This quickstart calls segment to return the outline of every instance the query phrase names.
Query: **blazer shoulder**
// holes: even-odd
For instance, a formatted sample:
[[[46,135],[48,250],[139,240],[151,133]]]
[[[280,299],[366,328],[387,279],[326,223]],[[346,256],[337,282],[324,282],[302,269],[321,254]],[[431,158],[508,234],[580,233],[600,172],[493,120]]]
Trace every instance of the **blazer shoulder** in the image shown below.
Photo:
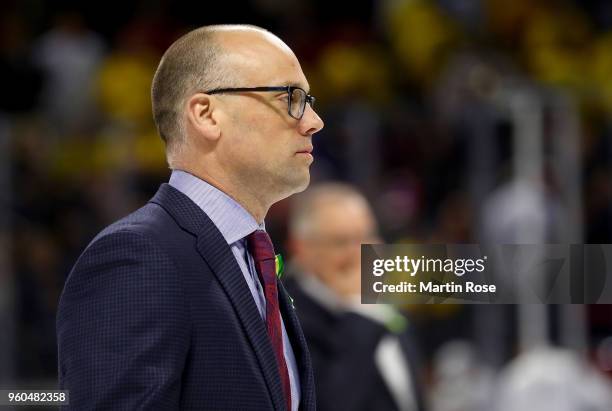
[[[88,244],[75,263],[66,280],[65,289],[77,282],[77,278],[116,275],[118,272],[117,267],[127,267],[131,277],[137,273],[145,273],[172,272],[178,274],[177,265],[178,259],[173,247],[169,244],[168,237],[181,230],[173,221],[171,217],[159,206],[149,203],[133,213],[105,228]],[[186,235],[184,232],[177,235]]]
[[[151,240],[158,238],[163,238],[169,231],[176,230],[180,230],[179,226],[170,214],[159,205],[150,202],[132,213],[108,226],[104,229],[94,238],[90,244],[95,242],[104,237],[117,234],[121,232],[125,233],[128,232],[140,235]]]

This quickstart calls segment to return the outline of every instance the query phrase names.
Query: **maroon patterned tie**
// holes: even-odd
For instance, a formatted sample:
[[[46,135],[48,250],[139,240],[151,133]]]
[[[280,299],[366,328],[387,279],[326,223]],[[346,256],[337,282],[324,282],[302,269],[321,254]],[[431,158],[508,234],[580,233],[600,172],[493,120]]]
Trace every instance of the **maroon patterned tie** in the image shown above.
[[[274,249],[270,238],[266,232],[262,230],[257,230],[249,235],[247,238],[248,249],[254,260],[256,269],[261,283],[264,288],[264,292],[266,301],[266,324],[268,333],[277,359],[279,371],[287,404],[287,409],[291,411],[291,393],[289,376],[283,349],[283,342],[280,313],[278,302],[278,294],[276,274],[276,266]]]

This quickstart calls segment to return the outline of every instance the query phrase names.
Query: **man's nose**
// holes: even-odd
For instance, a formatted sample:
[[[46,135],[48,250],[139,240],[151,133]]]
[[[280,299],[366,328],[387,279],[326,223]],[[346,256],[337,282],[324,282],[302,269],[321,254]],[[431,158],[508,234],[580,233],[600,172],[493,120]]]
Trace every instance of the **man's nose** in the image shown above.
[[[319,131],[324,127],[324,122],[311,106],[307,104],[304,114],[301,120],[299,125],[301,134],[306,136],[310,136]]]

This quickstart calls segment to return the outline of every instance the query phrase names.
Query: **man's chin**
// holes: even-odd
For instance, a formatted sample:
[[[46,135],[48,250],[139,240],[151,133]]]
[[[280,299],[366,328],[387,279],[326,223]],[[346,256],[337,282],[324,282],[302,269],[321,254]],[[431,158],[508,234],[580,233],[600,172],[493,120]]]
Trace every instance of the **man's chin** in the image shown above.
[[[294,175],[290,182],[291,189],[291,193],[288,195],[296,194],[302,192],[306,190],[310,183],[310,173],[308,169],[302,174],[298,175]]]
[[[295,192],[295,193],[299,193],[305,191],[308,187],[310,183],[310,174],[311,173],[307,172],[306,176],[304,179],[304,180],[301,185],[298,186]]]
[[[309,186],[310,180],[310,174],[308,168],[302,172],[299,173],[292,169],[292,173],[287,173],[283,175],[281,180],[278,180],[280,184],[277,187],[279,196],[276,201],[280,201],[295,194],[302,192]]]

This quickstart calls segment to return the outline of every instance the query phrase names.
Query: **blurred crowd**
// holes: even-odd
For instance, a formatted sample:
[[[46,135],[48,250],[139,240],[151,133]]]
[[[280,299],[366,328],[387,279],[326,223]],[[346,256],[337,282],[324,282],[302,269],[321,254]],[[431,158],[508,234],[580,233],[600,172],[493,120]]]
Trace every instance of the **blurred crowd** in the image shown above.
[[[329,3],[321,0],[261,0],[183,5],[168,1],[107,2],[103,5],[36,1],[3,1],[0,17],[0,281],[9,292],[0,295],[10,307],[14,332],[10,371],[1,376],[13,381],[52,380],[56,374],[55,311],[64,280],[80,252],[101,228],[141,206],[170,175],[151,116],[150,79],[163,52],[179,35],[198,25],[217,23],[252,23],[268,28],[286,41],[300,59],[326,126],[314,139],[313,184],[331,180],[349,183],[366,195],[380,224],[380,236],[387,242],[526,242],[611,243],[612,227],[612,3],[605,0],[371,0]],[[435,411],[488,409],[489,379],[520,352],[521,326],[526,314],[509,307],[490,309],[476,306],[404,307],[423,351],[426,390],[436,394]],[[507,381],[505,395],[521,392],[519,372],[537,374],[537,362],[566,370],[582,369],[584,360],[602,375],[612,373],[612,307],[585,307],[572,333],[582,333],[569,343],[563,332],[569,318],[558,306],[545,308],[547,340],[558,349],[570,348],[581,360],[550,350],[535,358],[523,358],[499,375]],[[286,252],[289,202],[280,202],[269,213],[266,225],[281,252]]]

